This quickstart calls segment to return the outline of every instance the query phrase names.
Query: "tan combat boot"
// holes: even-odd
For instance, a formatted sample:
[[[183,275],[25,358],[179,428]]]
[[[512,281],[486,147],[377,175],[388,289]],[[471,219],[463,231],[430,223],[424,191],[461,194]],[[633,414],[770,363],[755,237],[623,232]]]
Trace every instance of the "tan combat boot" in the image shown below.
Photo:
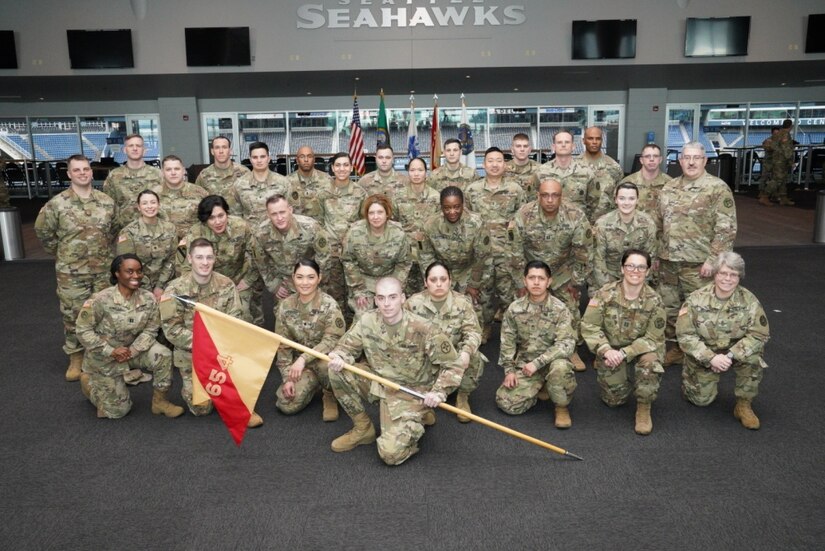
[[[260,415],[253,411],[247,424],[247,428],[257,428],[263,425],[264,421]]]
[[[81,390],[85,398],[90,399],[91,392],[90,385],[90,375],[87,373],[82,373],[79,378]]]
[[[460,409],[469,413],[472,413],[469,402],[469,394],[464,392],[458,392],[456,396],[456,408]],[[462,423],[466,423],[470,422],[470,418],[461,415],[457,415],[458,421]]]
[[[663,366],[666,367],[683,363],[684,359],[684,354],[682,350],[676,345],[671,347],[667,351],[664,359]]]
[[[375,442],[376,438],[375,428],[367,414],[363,412],[352,417],[354,427],[348,432],[334,440],[331,445],[331,449],[335,452],[344,452],[349,451],[360,445],[369,444]]]
[[[743,398],[737,398],[733,416],[740,421],[743,427],[752,430],[758,430],[760,427],[760,420],[753,411],[751,407],[751,400]]]
[[[561,429],[566,429],[572,427],[572,421],[570,416],[569,411],[567,406],[555,406],[555,427]]]
[[[653,426],[651,416],[651,404],[638,402],[637,405],[635,420],[635,432],[640,435],[649,435],[652,431]]]
[[[336,398],[331,390],[323,390],[322,398],[323,410],[322,418],[324,422],[331,422],[336,421],[339,417],[338,404]]]
[[[425,426],[433,426],[436,422],[436,417],[434,411],[430,410],[423,414],[421,422]]]
[[[794,206],[796,203],[788,198],[787,196],[783,196],[779,197],[779,205],[782,206]]]
[[[168,401],[167,396],[167,391],[165,390],[154,389],[151,408],[152,413],[158,415],[162,414],[168,417],[173,418],[178,417],[184,413],[184,409]]]
[[[70,355],[70,361],[65,376],[66,381],[73,382],[79,380],[82,372],[82,365],[84,354],[83,350],[79,352],[75,352]]]
[[[766,194],[760,194],[759,196],[758,203],[764,206],[773,207],[774,205]]]
[[[574,352],[570,359],[573,365],[574,371],[578,372],[582,372],[586,370],[586,365],[580,357],[578,352]]]
[[[536,396],[538,400],[543,401],[548,401],[550,398],[550,396],[546,386],[546,384],[543,384]]]

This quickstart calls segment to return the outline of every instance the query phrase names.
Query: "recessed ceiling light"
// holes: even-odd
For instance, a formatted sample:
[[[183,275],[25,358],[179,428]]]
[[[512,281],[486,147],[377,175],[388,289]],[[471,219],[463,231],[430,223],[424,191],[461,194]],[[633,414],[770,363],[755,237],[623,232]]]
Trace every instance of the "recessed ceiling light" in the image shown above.
[[[517,91],[515,92],[519,91],[519,88],[513,88],[513,91]]]
[[[306,95],[311,96],[312,94],[311,90],[310,92],[309,90],[306,94]]]
[[[355,77],[354,79],[355,81],[359,81],[360,79],[360,77]]]
[[[466,75],[465,77],[466,79],[470,79],[471,77],[471,75]]]

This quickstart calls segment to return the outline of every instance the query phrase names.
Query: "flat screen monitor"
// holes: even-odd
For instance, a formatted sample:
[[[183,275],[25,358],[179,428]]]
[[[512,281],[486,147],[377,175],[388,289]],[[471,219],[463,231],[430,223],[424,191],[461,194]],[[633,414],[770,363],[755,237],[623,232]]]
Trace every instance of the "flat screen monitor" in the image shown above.
[[[8,30],[0,30],[0,69],[18,69],[14,31]]]
[[[250,41],[249,27],[212,27],[210,28],[185,28],[185,34],[187,66],[193,67],[200,66],[251,66]]]
[[[743,56],[747,55],[750,23],[750,16],[739,16],[735,17],[715,18],[688,18],[686,23],[685,46],[685,57],[710,57]]]
[[[67,35],[71,69],[133,68],[134,64],[131,34],[131,29],[120,29],[118,30],[67,30]]]
[[[635,58],[636,52],[636,38],[637,20],[609,20],[587,21],[580,20],[572,22],[572,59],[610,59]]]
[[[825,53],[825,14],[812,14],[808,16],[805,53]]]

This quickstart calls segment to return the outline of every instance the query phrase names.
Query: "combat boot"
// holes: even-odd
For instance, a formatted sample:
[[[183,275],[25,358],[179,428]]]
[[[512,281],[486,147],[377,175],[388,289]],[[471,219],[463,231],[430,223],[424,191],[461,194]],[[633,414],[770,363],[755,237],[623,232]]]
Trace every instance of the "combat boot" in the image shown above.
[[[424,426],[433,426],[436,422],[436,418],[435,414],[432,410],[428,410],[427,412],[423,414],[421,421]]]
[[[788,198],[787,196],[783,196],[779,197],[779,205],[782,206],[794,206],[796,203]]]
[[[758,430],[760,427],[760,420],[753,411],[751,405],[751,399],[737,398],[733,416],[740,421],[743,427],[752,430]]]
[[[331,449],[335,452],[344,452],[349,451],[360,445],[369,444],[375,442],[376,438],[375,428],[367,414],[362,412],[352,417],[354,427],[349,431],[343,435],[335,439],[331,444]]]
[[[536,396],[538,400],[543,401],[548,401],[550,398],[549,392],[547,389],[546,384],[543,384]]]
[[[483,345],[487,343],[491,335],[492,330],[492,326],[485,326],[482,331],[481,344]]]
[[[758,203],[764,206],[773,207],[774,205],[766,194],[760,194],[758,199]]]
[[[653,426],[651,416],[651,404],[647,403],[637,402],[635,421],[635,432],[640,435],[647,435],[651,433]]]
[[[684,360],[684,354],[682,350],[676,345],[668,349],[664,359],[663,366],[666,367],[673,365],[682,364]]]
[[[82,393],[84,397],[90,400],[91,391],[90,384],[90,375],[87,373],[82,373],[79,380]]]
[[[573,365],[574,371],[578,372],[582,372],[586,370],[586,365],[580,357],[578,352],[574,352],[570,359]]]
[[[79,380],[82,372],[82,365],[84,354],[83,350],[79,352],[75,352],[70,355],[70,361],[65,376],[66,381],[73,382]]]
[[[258,428],[264,424],[262,417],[260,415],[253,411],[251,414],[247,424],[247,428]]]
[[[469,402],[469,394],[465,392],[458,392],[456,396],[456,408],[460,409],[468,413],[472,413]],[[457,415],[458,421],[462,423],[466,423],[470,422],[470,418],[461,415]]]
[[[154,389],[151,408],[152,413],[156,415],[164,414],[167,417],[173,418],[181,416],[184,412],[183,408],[168,401],[167,396],[167,391],[165,390]]]
[[[555,427],[561,429],[566,429],[572,427],[572,421],[570,416],[569,411],[567,406],[555,406]]]
[[[338,404],[336,398],[331,390],[323,390],[322,398],[323,410],[322,418],[324,422],[331,422],[336,421],[339,417]]]

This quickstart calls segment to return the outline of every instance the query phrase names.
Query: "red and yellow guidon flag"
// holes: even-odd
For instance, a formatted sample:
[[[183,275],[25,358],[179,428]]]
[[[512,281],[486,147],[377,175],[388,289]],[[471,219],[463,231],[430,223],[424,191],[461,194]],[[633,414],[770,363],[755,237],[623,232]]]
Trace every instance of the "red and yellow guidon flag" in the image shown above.
[[[193,366],[193,403],[200,405],[211,400],[228,429],[236,444],[240,446],[250,418],[280,343],[278,335],[197,302],[194,315],[192,356]]]

